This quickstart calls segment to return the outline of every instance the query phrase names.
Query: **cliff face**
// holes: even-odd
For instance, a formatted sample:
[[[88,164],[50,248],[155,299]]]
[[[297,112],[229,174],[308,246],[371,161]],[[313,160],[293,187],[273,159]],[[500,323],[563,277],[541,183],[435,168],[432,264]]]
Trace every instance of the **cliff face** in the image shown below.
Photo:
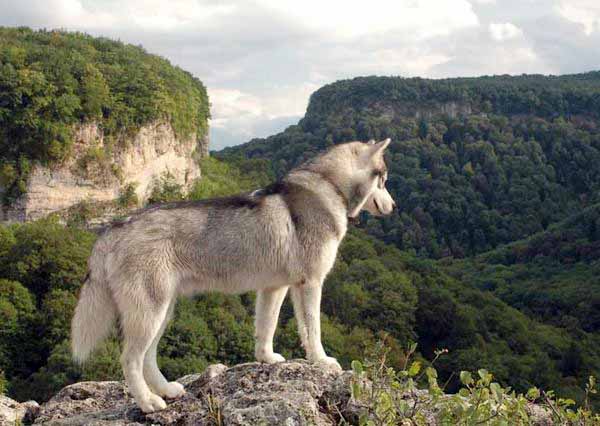
[[[110,149],[106,139],[97,125],[87,124],[80,126],[75,130],[73,151],[69,158],[60,164],[49,167],[34,165],[28,180],[26,192],[21,198],[3,210],[3,221],[27,221],[42,218],[51,213],[63,211],[82,202],[109,202],[118,198],[123,188],[130,184],[134,185],[139,201],[147,200],[156,179],[167,173],[171,175],[177,183],[187,187],[200,175],[198,158],[208,155],[208,136],[198,139],[194,136],[182,140],[177,138],[170,124],[156,122],[141,128],[136,134],[126,138],[118,143],[119,147]]]
[[[370,113],[390,122],[405,118],[408,119],[418,119],[422,118],[428,120],[438,116],[454,118],[465,117],[475,114],[483,114],[474,108],[470,103],[462,102],[422,102],[418,103],[414,102],[397,102],[393,103],[377,102],[365,110]]]

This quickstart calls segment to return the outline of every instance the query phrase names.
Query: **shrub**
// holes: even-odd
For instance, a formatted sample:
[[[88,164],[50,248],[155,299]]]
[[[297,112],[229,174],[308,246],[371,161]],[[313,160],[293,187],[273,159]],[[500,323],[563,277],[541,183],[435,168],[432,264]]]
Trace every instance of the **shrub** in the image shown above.
[[[171,173],[167,171],[163,173],[160,177],[154,179],[152,189],[148,200],[148,204],[160,203],[185,200],[185,196],[183,186],[179,184]]]
[[[121,189],[120,194],[118,200],[118,205],[123,208],[129,208],[137,206],[139,204],[139,200],[136,191],[137,186],[138,186],[137,182],[130,182]]]
[[[437,373],[433,366],[438,357],[444,354],[445,350],[438,351],[430,366],[424,368],[419,360],[410,361],[416,350],[416,344],[411,345],[405,355],[406,363],[398,372],[386,365],[386,359],[389,351],[380,342],[376,347],[371,358],[363,363],[353,360],[352,367],[354,374],[351,384],[351,394],[355,405],[360,410],[359,425],[364,426],[420,425],[435,423],[445,425],[526,425],[542,418],[555,424],[576,426],[591,425],[600,425],[600,414],[590,411],[589,397],[597,392],[595,378],[590,376],[586,389],[586,400],[582,406],[575,408],[575,402],[569,399],[555,398],[554,393],[532,388],[525,394],[517,393],[508,387],[502,387],[486,369],[480,369],[475,376],[466,370],[459,373],[462,387],[456,395],[445,395],[437,380]],[[417,388],[417,384],[425,385],[426,392]]]

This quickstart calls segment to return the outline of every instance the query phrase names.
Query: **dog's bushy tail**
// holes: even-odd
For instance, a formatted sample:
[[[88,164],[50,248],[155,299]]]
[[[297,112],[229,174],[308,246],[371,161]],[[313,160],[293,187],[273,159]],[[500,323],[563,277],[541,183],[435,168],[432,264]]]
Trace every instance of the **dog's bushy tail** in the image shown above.
[[[115,304],[111,297],[108,286],[103,282],[96,282],[92,281],[88,272],[88,275],[81,290],[78,302],[75,311],[71,326],[71,346],[73,358],[77,363],[83,363],[89,356],[100,342],[106,338],[113,328],[117,313]]]

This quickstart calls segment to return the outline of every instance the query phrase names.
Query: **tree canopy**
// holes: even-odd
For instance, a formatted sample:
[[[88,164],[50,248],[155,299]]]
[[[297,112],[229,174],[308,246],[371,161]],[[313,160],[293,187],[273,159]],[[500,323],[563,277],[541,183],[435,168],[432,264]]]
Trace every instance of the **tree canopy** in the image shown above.
[[[6,203],[25,191],[27,178],[32,162],[53,163],[67,158],[71,152],[74,126],[83,123],[96,123],[105,135],[106,150],[123,141],[124,137],[146,124],[157,121],[169,122],[179,137],[204,136],[208,130],[209,104],[205,86],[195,77],[158,56],[149,54],[142,48],[101,37],[97,38],[81,33],[0,27],[0,180]]]

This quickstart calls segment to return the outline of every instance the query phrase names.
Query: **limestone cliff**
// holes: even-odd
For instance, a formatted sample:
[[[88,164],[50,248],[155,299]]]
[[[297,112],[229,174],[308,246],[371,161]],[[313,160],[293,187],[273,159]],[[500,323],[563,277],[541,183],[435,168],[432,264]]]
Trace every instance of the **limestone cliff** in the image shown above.
[[[198,159],[208,154],[208,137],[197,138],[195,134],[185,139],[178,138],[170,124],[156,122],[140,128],[136,134],[121,138],[117,143],[110,143],[96,124],[85,124],[77,127],[74,131],[74,144],[71,155],[64,161],[51,167],[45,167],[38,164],[34,165],[27,182],[27,189],[22,197],[3,209],[3,221],[27,221],[42,218],[51,213],[64,211],[81,202],[110,202],[118,198],[123,188],[130,184],[134,185],[139,201],[147,199],[155,179],[166,173],[170,174],[178,184],[188,187],[200,174]]]

